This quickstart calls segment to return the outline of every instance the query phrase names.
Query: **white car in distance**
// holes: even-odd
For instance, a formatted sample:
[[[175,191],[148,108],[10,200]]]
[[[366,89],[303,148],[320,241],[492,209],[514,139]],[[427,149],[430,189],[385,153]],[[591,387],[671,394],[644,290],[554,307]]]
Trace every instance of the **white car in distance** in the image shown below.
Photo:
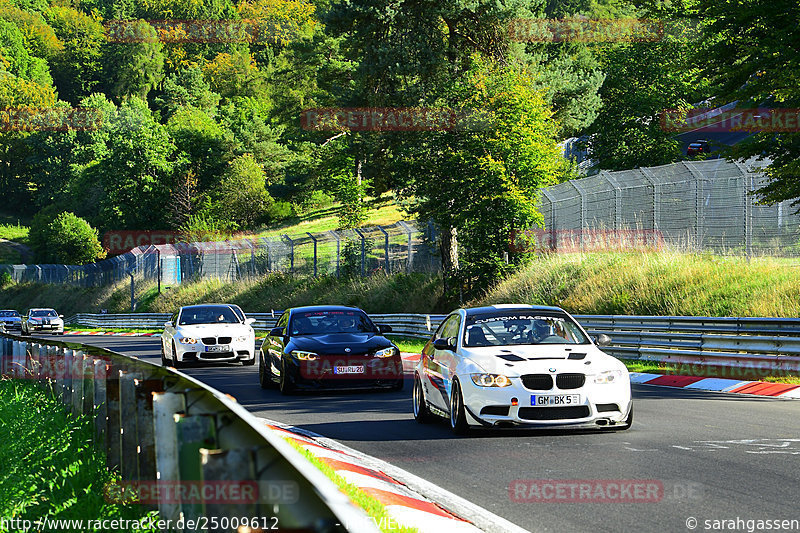
[[[627,429],[632,425],[633,411],[629,373],[622,362],[600,350],[599,346],[607,345],[611,339],[601,334],[596,345],[587,333],[568,313],[557,307],[521,305],[498,305],[486,307],[456,310],[445,319],[424,348],[415,369],[413,395],[413,413],[419,423],[429,422],[435,414],[448,420],[453,431],[459,435],[474,427],[556,427],[561,426]]]
[[[36,332],[64,335],[64,326],[63,315],[59,315],[54,309],[48,308],[31,308],[28,312],[21,324],[21,331],[22,335],[30,335]]]
[[[181,307],[165,325],[161,338],[161,355],[162,365],[178,367],[189,362],[208,362],[213,363],[241,361],[243,365],[253,365],[255,361],[255,335],[252,326],[256,319],[246,318],[238,307],[231,304],[202,304]]]

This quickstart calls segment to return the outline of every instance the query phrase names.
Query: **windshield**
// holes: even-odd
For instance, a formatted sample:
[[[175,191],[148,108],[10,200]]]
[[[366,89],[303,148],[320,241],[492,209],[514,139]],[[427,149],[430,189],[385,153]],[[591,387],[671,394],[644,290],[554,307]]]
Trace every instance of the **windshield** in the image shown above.
[[[227,306],[206,306],[202,307],[183,308],[178,325],[216,324],[236,324],[241,322],[239,318],[233,310]]]
[[[5,317],[20,317],[19,313],[15,311],[0,311],[0,316]]]
[[[464,347],[557,344],[586,344],[590,342],[574,322],[565,315],[549,314],[541,314],[533,312],[500,313],[468,316],[465,331]]]
[[[31,311],[30,316],[35,317],[58,317],[57,313],[53,310],[35,310]]]
[[[365,313],[359,311],[341,310],[334,310],[330,311],[314,311],[297,313],[292,315],[290,330],[292,335],[343,333],[374,333],[378,330]]]

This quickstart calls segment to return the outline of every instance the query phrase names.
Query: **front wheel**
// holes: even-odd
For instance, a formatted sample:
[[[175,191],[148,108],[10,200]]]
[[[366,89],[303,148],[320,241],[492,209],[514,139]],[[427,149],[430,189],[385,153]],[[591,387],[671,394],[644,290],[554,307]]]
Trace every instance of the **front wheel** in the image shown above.
[[[458,381],[454,379],[451,393],[450,410],[450,417],[449,417],[451,429],[455,435],[464,435],[468,433],[469,429],[469,425],[467,421],[463,399],[460,389],[460,385]]]
[[[281,373],[280,377],[279,386],[280,392],[284,395],[289,395],[293,393],[294,389],[294,385],[289,377],[284,358],[281,361]]]
[[[422,384],[419,377],[415,376],[412,398],[413,402],[413,413],[416,421],[421,424],[425,424],[430,422],[433,420],[433,416],[428,407],[425,399],[424,398],[424,392],[422,388]]]
[[[172,346],[172,350],[171,357],[170,366],[177,369],[183,366],[182,362],[178,360],[176,346],[173,340]]]
[[[165,349],[164,344],[165,343],[161,342],[161,361],[162,367],[166,367],[169,366],[168,363],[165,353]]]
[[[259,355],[259,382],[262,389],[269,389],[274,388],[275,384],[273,378],[273,374],[271,368],[271,364],[266,363],[263,357]]]

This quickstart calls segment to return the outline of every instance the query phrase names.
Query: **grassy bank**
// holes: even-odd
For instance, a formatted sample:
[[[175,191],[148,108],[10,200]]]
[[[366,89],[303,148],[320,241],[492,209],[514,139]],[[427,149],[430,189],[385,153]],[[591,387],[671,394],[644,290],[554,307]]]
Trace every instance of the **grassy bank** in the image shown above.
[[[542,257],[466,305],[474,305],[507,302],[556,305],[578,314],[640,314],[651,315],[800,317],[800,262],[763,258],[754,259],[748,264],[744,259],[692,254],[664,253],[597,253]],[[182,284],[158,295],[155,291],[138,291],[146,296],[140,300],[138,311],[171,312],[180,306],[194,303],[227,301],[237,303],[247,311],[261,312],[301,305],[330,303],[359,306],[372,313],[408,312],[413,313],[448,312],[459,303],[442,301],[442,279],[437,276],[399,274],[392,276],[376,275],[368,278],[342,279],[323,277],[315,279],[276,275],[230,283],[211,280]],[[98,312],[102,307],[114,312],[130,312],[129,285],[123,283],[115,287],[98,289],[30,284],[13,284],[0,291],[0,308],[25,309],[32,306],[54,307],[66,316],[78,312]]]
[[[0,383],[0,496],[0,517],[35,520],[40,518],[97,520],[119,518],[134,520],[148,515],[140,504],[125,506],[105,501],[102,488],[113,479],[104,466],[105,458],[92,446],[92,430],[85,419],[75,420],[66,416],[62,405],[49,396],[32,382],[2,379]],[[84,531],[96,531],[90,527]]]
[[[748,264],[744,258],[665,252],[660,253],[600,253],[551,256],[537,261],[490,290],[480,303],[520,302],[535,304],[558,305],[575,314],[668,315],[689,316],[800,317],[800,262],[757,257]]]

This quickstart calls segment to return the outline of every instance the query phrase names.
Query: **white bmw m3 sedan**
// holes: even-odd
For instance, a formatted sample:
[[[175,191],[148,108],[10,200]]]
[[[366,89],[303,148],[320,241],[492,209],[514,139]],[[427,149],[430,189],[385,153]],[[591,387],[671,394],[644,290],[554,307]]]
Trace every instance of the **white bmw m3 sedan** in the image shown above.
[[[161,338],[161,353],[162,365],[178,367],[187,362],[230,362],[241,361],[243,365],[253,365],[255,361],[255,337],[252,323],[256,320],[247,318],[238,306],[226,304],[205,304],[181,307],[165,325]]]
[[[633,412],[629,374],[623,363],[601,351],[598,345],[607,345],[610,339],[603,334],[596,344],[579,324],[565,311],[556,307],[520,305],[498,305],[453,311],[442,323],[424,348],[415,369],[413,393],[413,408],[415,419],[422,424],[437,415],[448,420],[453,431],[459,435],[474,427],[501,427],[506,426],[547,427],[566,426],[628,429],[632,424]]]

